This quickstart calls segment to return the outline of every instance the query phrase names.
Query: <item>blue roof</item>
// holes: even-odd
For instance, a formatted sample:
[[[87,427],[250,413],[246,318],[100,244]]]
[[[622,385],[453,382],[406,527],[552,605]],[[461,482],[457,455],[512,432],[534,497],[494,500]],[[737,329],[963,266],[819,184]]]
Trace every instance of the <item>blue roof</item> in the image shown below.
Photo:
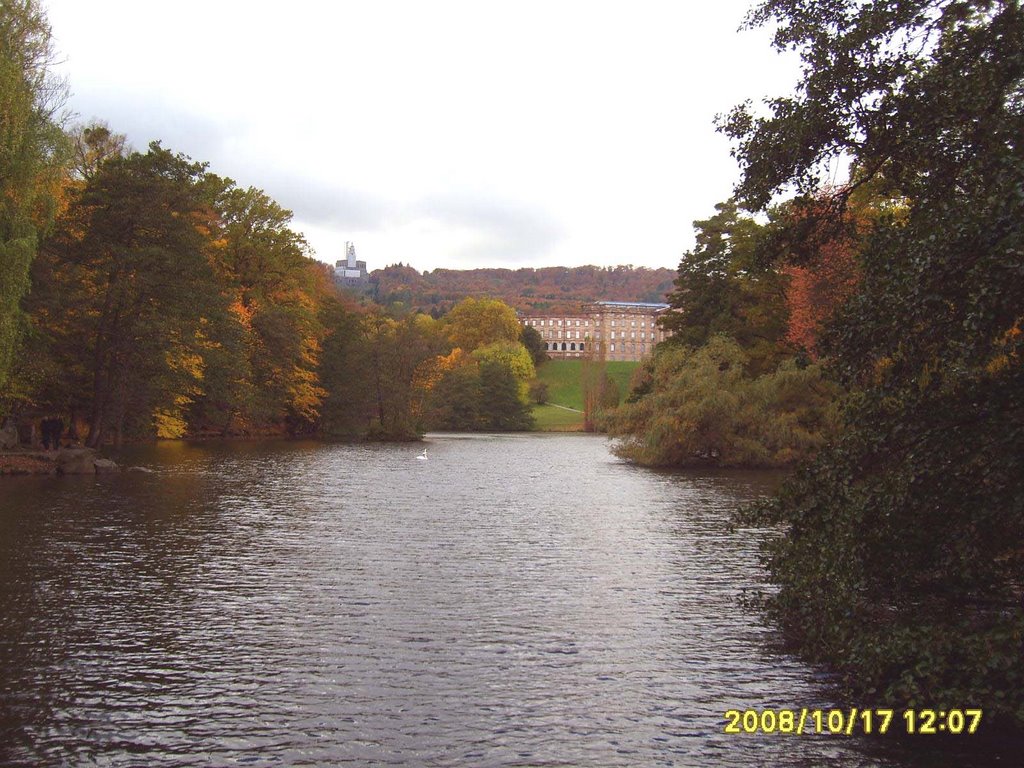
[[[612,301],[599,301],[594,303],[604,306],[623,307],[643,308],[662,309],[668,309],[670,305],[663,303],[629,302]]]

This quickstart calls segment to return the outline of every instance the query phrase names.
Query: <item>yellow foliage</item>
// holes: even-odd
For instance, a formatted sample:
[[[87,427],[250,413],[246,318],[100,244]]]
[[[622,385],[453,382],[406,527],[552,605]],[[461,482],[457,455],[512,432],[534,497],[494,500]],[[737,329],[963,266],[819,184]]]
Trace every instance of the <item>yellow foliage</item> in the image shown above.
[[[419,364],[414,372],[412,383],[415,389],[422,392],[429,392],[440,382],[447,373],[459,367],[469,361],[470,357],[461,348],[457,347],[447,355],[439,355],[428,359]]]
[[[187,430],[187,424],[180,411],[176,409],[173,411],[165,409],[157,409],[153,414],[153,421],[157,437],[161,439],[178,439],[184,436]]]
[[[1004,354],[996,356],[989,360],[985,367],[986,372],[992,375],[996,375],[1009,366],[1010,361],[1009,356]]]
[[[319,380],[315,372],[297,366],[293,366],[289,377],[288,392],[290,403],[294,410],[303,417],[310,421],[315,420],[319,415],[319,408],[328,393],[324,388],[319,385]]]

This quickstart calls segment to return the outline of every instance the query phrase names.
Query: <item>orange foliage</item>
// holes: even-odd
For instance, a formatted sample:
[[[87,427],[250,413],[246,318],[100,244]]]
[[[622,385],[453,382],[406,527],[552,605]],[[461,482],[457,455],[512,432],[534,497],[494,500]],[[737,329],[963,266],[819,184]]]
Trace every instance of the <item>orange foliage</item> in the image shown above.
[[[786,300],[789,316],[786,340],[793,345],[806,350],[813,359],[818,357],[817,343],[825,326],[854,291],[859,281],[859,270],[856,257],[857,239],[856,231],[866,225],[862,221],[860,226],[852,226],[845,232],[838,232],[822,242],[818,242],[811,260],[801,265],[787,265],[782,269],[789,279],[786,291]]]
[[[858,281],[857,263],[849,249],[827,245],[820,253],[818,262],[812,266],[789,266],[784,269],[790,280],[786,295],[786,299],[789,310],[789,324],[786,337],[789,342],[806,350],[815,358],[818,338],[824,326],[852,293]]]
[[[456,347],[447,355],[439,355],[424,361],[415,370],[413,380],[414,388],[424,392],[430,392],[447,373],[459,367],[471,359],[461,348]]]

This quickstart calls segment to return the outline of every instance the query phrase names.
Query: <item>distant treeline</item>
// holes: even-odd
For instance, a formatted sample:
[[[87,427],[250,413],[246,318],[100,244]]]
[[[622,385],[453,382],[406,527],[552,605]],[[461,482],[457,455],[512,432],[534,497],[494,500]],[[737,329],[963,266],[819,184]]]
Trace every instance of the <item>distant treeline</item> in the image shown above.
[[[662,302],[672,287],[675,271],[665,268],[654,269],[630,266],[602,267],[595,266],[506,269],[474,269],[464,270],[438,269],[421,273],[410,266],[399,264],[374,271],[370,278],[378,301],[383,304],[400,302],[417,311],[440,316],[465,297],[497,297],[519,311],[554,312],[571,311],[588,302],[604,300]]]

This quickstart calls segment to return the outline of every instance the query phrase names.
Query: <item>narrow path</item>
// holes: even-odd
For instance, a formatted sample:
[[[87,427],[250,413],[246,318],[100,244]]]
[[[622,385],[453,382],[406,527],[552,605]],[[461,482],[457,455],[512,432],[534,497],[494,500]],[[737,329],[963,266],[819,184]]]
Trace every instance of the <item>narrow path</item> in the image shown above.
[[[548,402],[547,405],[550,405],[554,407],[573,412],[578,413],[584,413],[584,411],[577,409]]]

